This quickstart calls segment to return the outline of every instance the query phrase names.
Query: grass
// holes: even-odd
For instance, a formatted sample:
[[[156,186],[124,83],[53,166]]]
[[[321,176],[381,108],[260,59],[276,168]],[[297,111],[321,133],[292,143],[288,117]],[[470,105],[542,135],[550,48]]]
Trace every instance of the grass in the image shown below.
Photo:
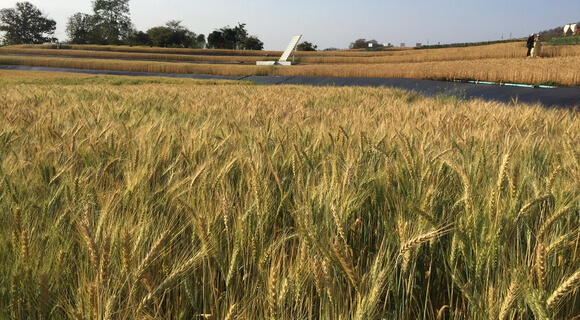
[[[575,146],[580,136],[577,113],[534,106],[447,98],[428,98],[394,89],[291,86],[255,86],[247,84],[178,80],[77,76],[36,79],[36,75],[16,72],[0,80],[0,257],[0,318],[92,319],[129,318],[305,319],[372,318],[403,319],[485,319],[538,318],[569,319],[580,314],[579,275],[580,156]]]

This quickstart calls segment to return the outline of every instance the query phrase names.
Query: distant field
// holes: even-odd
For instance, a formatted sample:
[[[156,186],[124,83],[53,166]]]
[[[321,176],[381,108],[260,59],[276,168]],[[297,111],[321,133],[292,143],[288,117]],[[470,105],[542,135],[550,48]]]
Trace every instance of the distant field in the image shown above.
[[[292,67],[262,67],[254,65],[256,61],[277,59],[281,52],[157,48],[139,47],[83,46],[67,46],[58,51],[52,46],[20,46],[0,48],[0,64],[6,64],[105,70],[177,73],[194,73],[237,76],[258,75],[355,77],[388,77],[434,79],[468,79],[473,80],[535,84],[547,83],[571,86],[580,86],[580,65],[576,63],[580,54],[580,46],[543,46],[542,59],[524,59],[526,49],[523,42],[510,42],[471,47],[414,50],[410,48],[398,48],[381,51],[364,51],[348,50],[328,52],[297,52],[294,60],[300,64]]]
[[[426,98],[414,93],[382,88],[287,86],[257,86],[248,83],[143,77],[92,76],[64,73],[1,71],[0,78],[0,319],[523,319],[572,319],[580,314],[580,129],[577,111],[551,110],[515,102],[509,105],[479,100],[462,101],[452,97]]]

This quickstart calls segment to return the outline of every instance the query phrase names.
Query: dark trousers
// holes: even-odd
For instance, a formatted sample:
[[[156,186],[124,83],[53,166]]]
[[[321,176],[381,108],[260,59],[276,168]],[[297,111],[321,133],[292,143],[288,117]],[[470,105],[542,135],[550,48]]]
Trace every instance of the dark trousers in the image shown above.
[[[531,51],[533,47],[528,47],[527,54],[526,58],[527,57],[530,57],[531,55]]]

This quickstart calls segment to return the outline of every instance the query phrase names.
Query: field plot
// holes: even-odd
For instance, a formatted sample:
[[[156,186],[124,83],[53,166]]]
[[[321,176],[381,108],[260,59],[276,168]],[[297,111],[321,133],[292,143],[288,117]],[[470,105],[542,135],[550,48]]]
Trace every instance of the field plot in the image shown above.
[[[477,100],[464,102],[451,97],[427,98],[403,91],[372,88],[285,86],[258,86],[233,82],[207,82],[178,79],[53,75],[3,71],[0,77],[0,318],[87,319],[508,319],[570,319],[580,314],[580,166],[578,113],[526,105],[507,105]]]
[[[207,74],[233,76],[265,75],[286,76],[367,77],[389,78],[454,79],[533,84],[552,84],[568,86],[580,86],[580,66],[577,62],[580,52],[580,46],[544,46],[541,59],[525,59],[525,45],[522,41],[505,43],[459,48],[427,49],[396,48],[383,51],[359,51],[347,50],[327,52],[297,52],[294,58],[300,65],[291,67],[266,66],[255,66],[256,61],[269,60],[277,60],[281,53],[275,52],[228,50],[181,49],[134,47],[86,46],[66,46],[58,51],[51,46],[17,46],[0,48],[0,64],[104,70],[191,74]]]

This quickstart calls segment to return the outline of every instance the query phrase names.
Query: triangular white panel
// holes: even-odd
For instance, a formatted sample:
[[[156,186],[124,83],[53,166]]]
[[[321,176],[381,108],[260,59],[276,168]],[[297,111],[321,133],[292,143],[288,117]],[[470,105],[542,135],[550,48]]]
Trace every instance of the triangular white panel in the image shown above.
[[[286,62],[288,58],[297,45],[302,35],[295,35],[290,42],[287,47],[283,54],[279,60],[281,62]]]

